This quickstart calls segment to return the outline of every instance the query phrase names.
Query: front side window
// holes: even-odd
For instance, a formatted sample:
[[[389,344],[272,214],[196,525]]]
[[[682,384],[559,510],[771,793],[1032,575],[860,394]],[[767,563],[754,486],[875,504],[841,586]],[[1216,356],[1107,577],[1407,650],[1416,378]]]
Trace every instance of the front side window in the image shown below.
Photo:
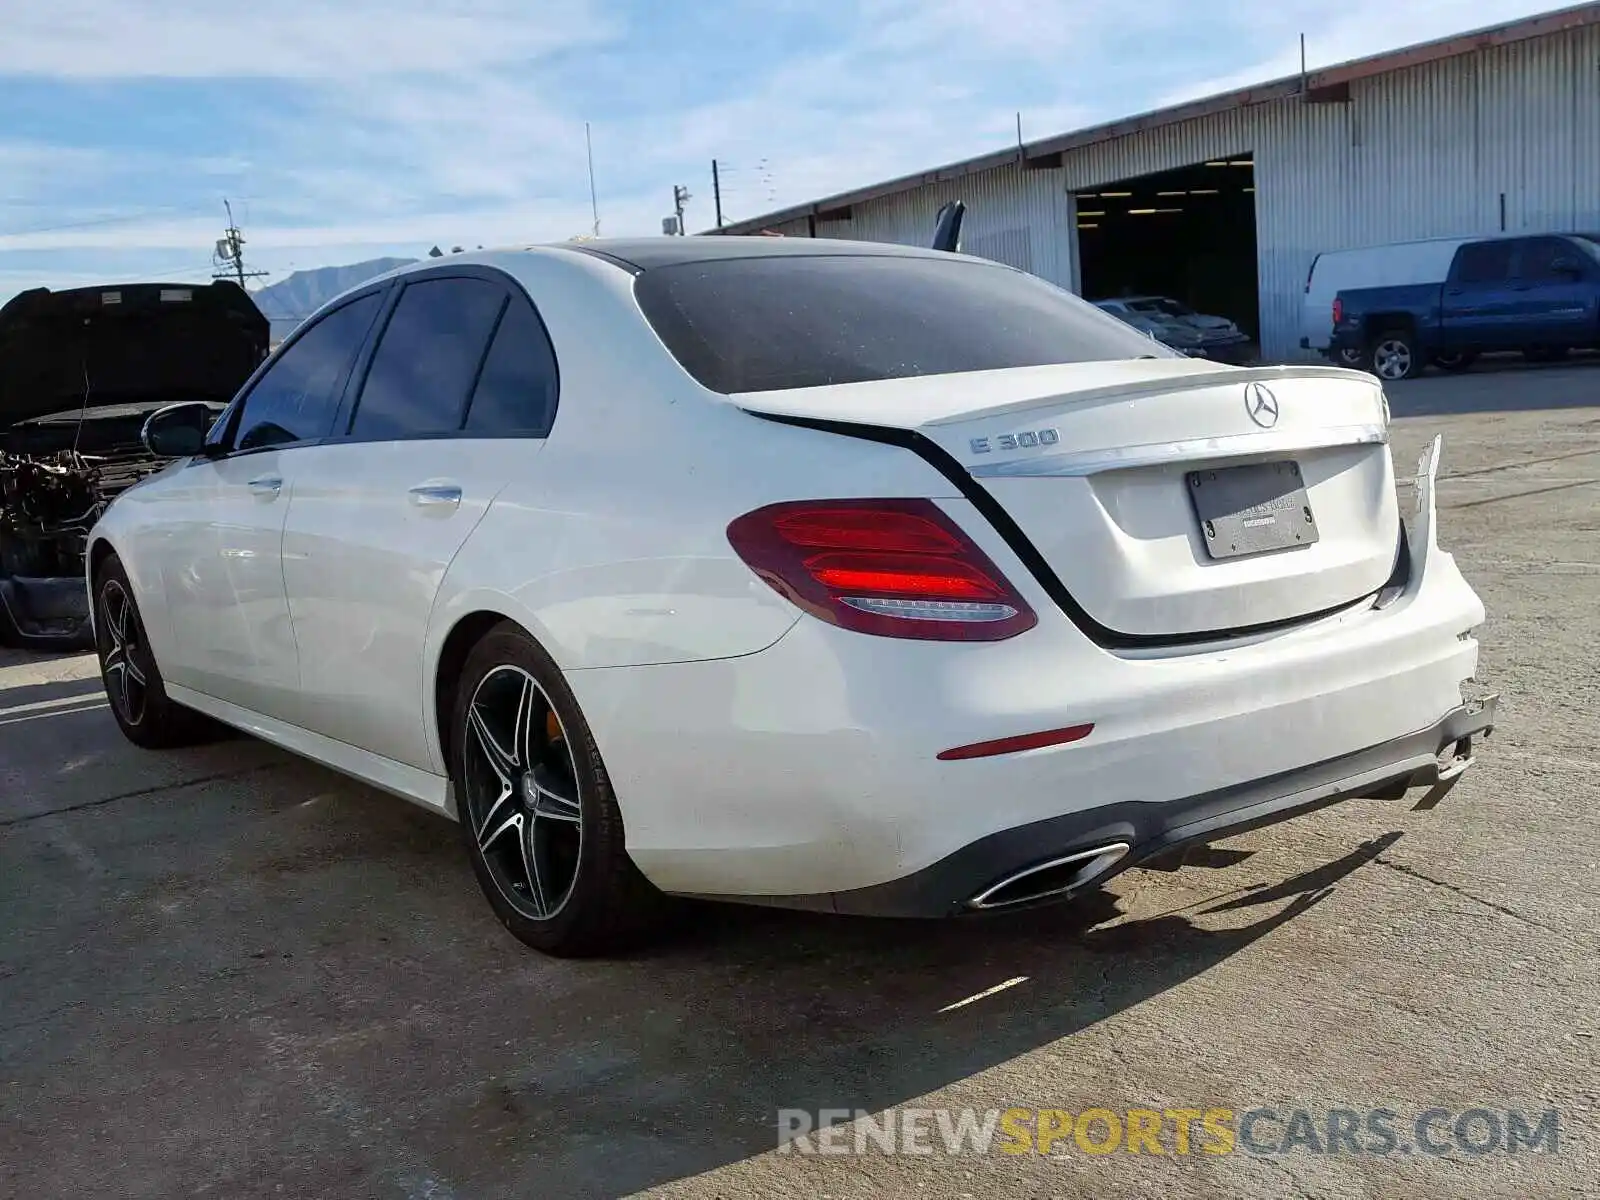
[[[421,279],[406,286],[378,344],[355,410],[350,436],[366,440],[385,440],[459,431],[463,413],[506,295],[504,287],[482,278]]]
[[[703,386],[722,393],[753,392],[1039,365],[1177,356],[1094,306],[1031,275],[980,260],[868,254],[784,255],[727,258],[652,268],[640,273],[634,291],[646,318],[681,365]]]
[[[346,375],[381,305],[382,294],[374,292],[361,297],[325,315],[292,342],[260,378],[244,399],[233,442],[235,450],[248,450],[320,439],[329,435]]]
[[[1508,241],[1496,241],[1464,245],[1458,252],[1456,281],[1464,283],[1499,283],[1509,279],[1511,272],[1512,243]]]

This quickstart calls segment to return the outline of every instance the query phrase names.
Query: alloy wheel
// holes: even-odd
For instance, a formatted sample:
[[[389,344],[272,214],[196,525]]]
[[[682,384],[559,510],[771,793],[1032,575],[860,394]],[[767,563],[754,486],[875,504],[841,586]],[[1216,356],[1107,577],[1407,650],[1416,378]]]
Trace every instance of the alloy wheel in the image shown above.
[[[144,719],[148,695],[147,678],[135,655],[141,649],[140,630],[131,599],[118,579],[109,579],[102,585],[100,598],[101,624],[109,644],[102,655],[102,669],[109,699],[124,723],[130,726],[138,726]]]
[[[1405,342],[1394,339],[1387,339],[1378,343],[1373,353],[1374,373],[1384,380],[1398,380],[1407,377],[1411,371],[1412,359],[1412,350]]]
[[[556,916],[569,900],[578,875],[584,828],[575,761],[566,732],[545,691],[527,671],[509,664],[490,669],[475,688],[462,730],[463,780],[462,813],[497,889],[519,914],[543,922]]]

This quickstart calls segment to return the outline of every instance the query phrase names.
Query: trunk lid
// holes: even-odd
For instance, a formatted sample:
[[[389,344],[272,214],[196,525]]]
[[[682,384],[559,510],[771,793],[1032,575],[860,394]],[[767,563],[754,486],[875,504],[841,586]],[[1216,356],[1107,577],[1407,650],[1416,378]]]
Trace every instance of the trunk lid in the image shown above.
[[[735,396],[740,408],[767,415],[916,432],[939,446],[1004,510],[1088,617],[1115,634],[1141,638],[1190,637],[1295,620],[1353,602],[1380,589],[1393,572],[1400,525],[1387,433],[1388,409],[1377,381],[1362,373],[1318,366],[1239,369],[1184,358],[1051,366],[901,379]]]

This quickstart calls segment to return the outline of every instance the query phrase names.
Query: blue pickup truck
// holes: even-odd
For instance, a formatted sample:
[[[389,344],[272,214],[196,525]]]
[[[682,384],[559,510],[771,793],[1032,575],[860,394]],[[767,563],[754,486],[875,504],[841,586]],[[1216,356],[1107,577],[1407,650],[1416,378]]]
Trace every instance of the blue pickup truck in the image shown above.
[[[1465,370],[1482,353],[1517,351],[1534,361],[1557,359],[1573,348],[1600,347],[1600,234],[1550,234],[1534,236],[1502,237],[1465,242],[1457,249],[1441,282],[1340,290],[1333,301],[1331,355],[1338,361],[1358,361],[1383,380],[1411,379],[1432,363],[1446,370]]]

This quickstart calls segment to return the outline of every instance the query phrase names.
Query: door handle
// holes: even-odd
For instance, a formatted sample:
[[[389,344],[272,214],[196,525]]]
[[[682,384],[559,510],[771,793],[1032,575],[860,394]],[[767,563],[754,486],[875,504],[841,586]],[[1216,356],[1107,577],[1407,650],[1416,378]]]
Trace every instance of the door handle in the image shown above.
[[[281,476],[270,475],[255,478],[248,481],[247,486],[252,494],[265,499],[275,499],[281,491],[283,481]]]
[[[460,504],[463,493],[460,485],[427,483],[416,485],[409,489],[410,502],[419,507],[445,507],[454,508]]]

